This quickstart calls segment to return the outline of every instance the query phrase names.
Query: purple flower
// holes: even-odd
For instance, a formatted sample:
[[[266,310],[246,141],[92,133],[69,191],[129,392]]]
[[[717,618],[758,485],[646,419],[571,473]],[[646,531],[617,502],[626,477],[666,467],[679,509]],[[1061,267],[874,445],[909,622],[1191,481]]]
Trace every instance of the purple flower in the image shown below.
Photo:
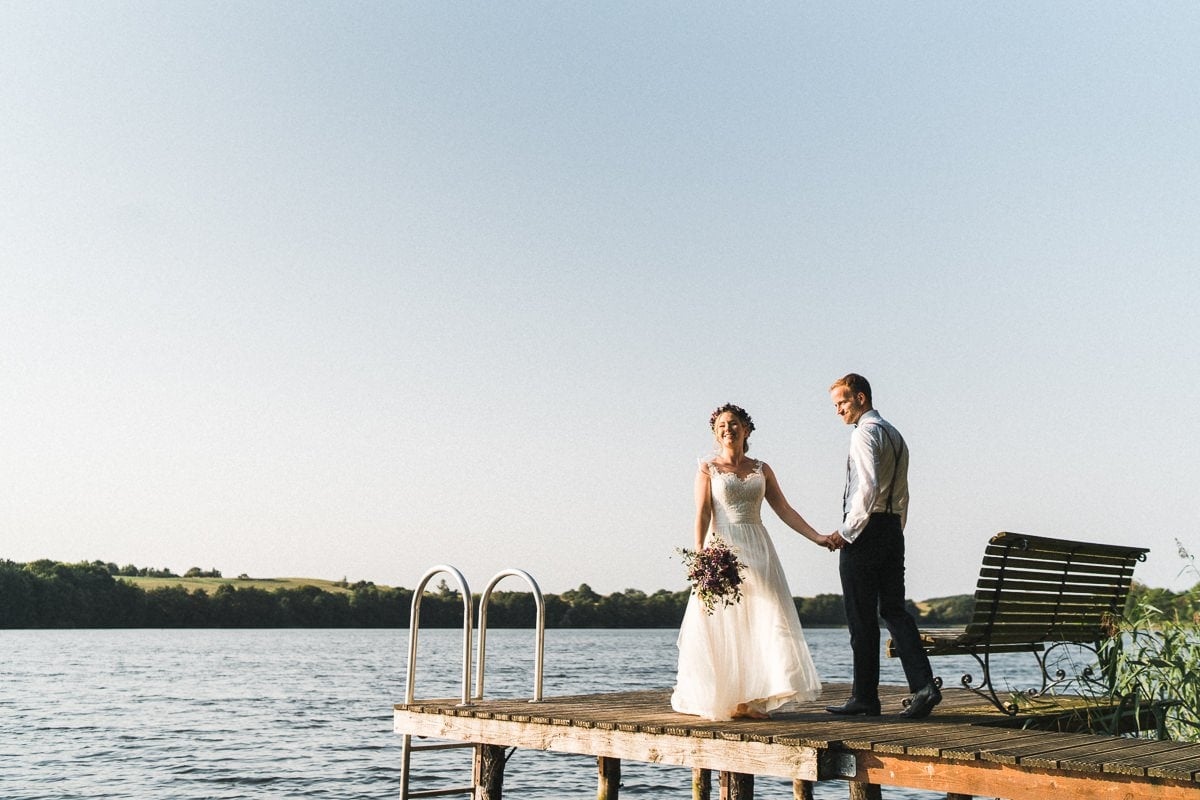
[[[746,568],[737,558],[736,554],[718,534],[714,533],[708,546],[698,552],[677,547],[687,570],[687,574],[695,595],[705,607],[706,613],[712,614],[718,600],[724,607],[741,601],[740,586],[743,580],[742,574]]]

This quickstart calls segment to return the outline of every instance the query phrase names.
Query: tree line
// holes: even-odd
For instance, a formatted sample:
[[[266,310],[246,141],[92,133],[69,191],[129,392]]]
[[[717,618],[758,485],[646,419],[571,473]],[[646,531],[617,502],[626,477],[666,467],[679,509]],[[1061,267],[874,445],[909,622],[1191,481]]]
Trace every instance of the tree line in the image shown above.
[[[368,581],[341,584],[346,591],[335,592],[312,586],[267,590],[254,586],[236,586],[237,580],[221,584],[213,591],[189,590],[180,585],[145,589],[120,578],[148,573],[99,561],[70,563],[42,560],[26,563],[0,560],[0,628],[251,628],[294,627],[329,628],[404,628],[409,626],[413,590],[380,586]],[[674,628],[681,623],[689,590],[645,592],[633,589],[601,596],[584,583],[576,589],[543,596],[547,628]],[[488,627],[531,627],[535,618],[535,603],[531,593],[494,591],[488,607]],[[422,627],[461,627],[463,599],[443,581],[421,599],[420,620]],[[974,606],[971,594],[928,601],[922,610],[910,602],[910,610],[924,626],[964,624]],[[802,623],[808,626],[843,626],[845,618],[840,594],[822,594],[809,598],[794,598]],[[1135,585],[1134,596],[1152,592],[1160,603],[1170,600],[1159,590],[1141,590]],[[215,569],[206,576],[221,577]]]

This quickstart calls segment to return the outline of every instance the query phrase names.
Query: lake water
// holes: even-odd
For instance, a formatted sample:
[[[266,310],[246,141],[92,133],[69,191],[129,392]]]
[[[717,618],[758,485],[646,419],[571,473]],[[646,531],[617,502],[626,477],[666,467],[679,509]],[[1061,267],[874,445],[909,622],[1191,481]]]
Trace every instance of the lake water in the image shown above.
[[[266,798],[393,798],[398,796],[400,737],[392,733],[392,705],[404,699],[408,636],[407,630],[202,630],[116,630],[0,631],[0,797],[9,800]],[[545,633],[545,695],[669,687],[674,682],[674,630],[550,630]],[[595,758],[520,750],[511,757],[505,772],[506,795],[537,800],[595,797]],[[532,696],[533,631],[494,629],[488,631],[485,697]],[[414,692],[417,698],[454,697],[461,693],[462,630],[421,630]],[[622,798],[691,798],[689,769],[627,762],[622,765]],[[806,630],[817,667],[826,681],[849,680],[849,648],[845,629]],[[469,752],[414,754],[413,789],[469,780]],[[1033,657],[1016,655],[1002,662],[1001,673],[1033,685]],[[791,782],[759,777],[755,796],[791,798]],[[951,686],[974,662],[938,658],[934,668]],[[829,782],[815,787],[819,800],[845,800],[845,783]],[[884,797],[931,800],[945,795],[885,788]],[[904,683],[897,661],[883,658],[883,682]]]

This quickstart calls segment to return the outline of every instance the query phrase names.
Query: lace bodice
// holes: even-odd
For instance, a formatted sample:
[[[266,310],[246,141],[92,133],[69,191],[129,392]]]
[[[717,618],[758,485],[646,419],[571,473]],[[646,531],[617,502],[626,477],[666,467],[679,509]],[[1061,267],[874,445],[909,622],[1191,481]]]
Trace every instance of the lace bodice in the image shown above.
[[[763,462],[757,461],[754,471],[743,479],[733,473],[722,472],[711,462],[707,464],[711,480],[711,493],[714,517],[713,526],[719,531],[725,524],[744,524],[761,523],[761,505],[765,495],[765,477],[763,473]]]

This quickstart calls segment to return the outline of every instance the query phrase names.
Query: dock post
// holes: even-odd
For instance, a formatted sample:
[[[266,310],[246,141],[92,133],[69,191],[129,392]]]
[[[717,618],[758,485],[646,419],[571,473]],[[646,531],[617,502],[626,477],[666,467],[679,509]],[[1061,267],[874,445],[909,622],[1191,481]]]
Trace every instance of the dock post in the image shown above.
[[[597,757],[599,778],[597,796],[597,800],[618,800],[621,770],[621,761],[617,758],[601,756]]]
[[[697,768],[692,770],[692,796],[693,800],[711,800],[711,771],[707,769],[701,769]]]
[[[753,800],[754,775],[749,774],[721,771],[719,781],[720,790],[719,794],[720,800]]]
[[[812,782],[804,780],[793,780],[793,800],[814,800],[813,787]]]
[[[501,800],[505,764],[504,747],[499,745],[477,744],[475,752],[474,765],[474,781],[475,785],[474,800]]]
[[[850,800],[881,800],[881,787],[878,785],[855,781],[849,781],[849,796]]]

